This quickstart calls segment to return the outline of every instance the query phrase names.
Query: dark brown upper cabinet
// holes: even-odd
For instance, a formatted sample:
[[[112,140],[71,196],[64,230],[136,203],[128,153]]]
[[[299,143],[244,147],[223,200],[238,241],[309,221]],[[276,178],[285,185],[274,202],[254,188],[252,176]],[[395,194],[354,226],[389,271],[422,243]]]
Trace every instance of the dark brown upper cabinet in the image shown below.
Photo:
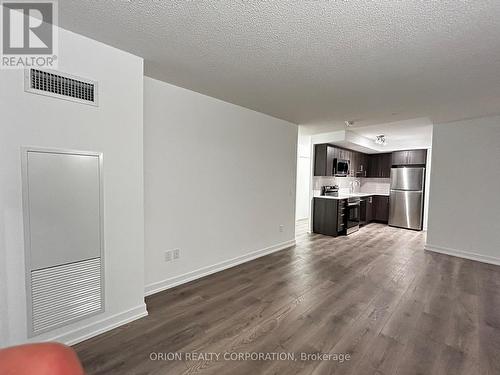
[[[393,161],[392,153],[372,154],[368,155],[363,153],[334,146],[329,144],[319,144],[315,145],[314,160],[314,176],[334,176],[335,171],[335,167],[334,163],[335,159],[341,159],[348,160],[350,164],[349,171],[349,176],[356,177],[390,178],[390,172]],[[412,160],[418,160],[415,155]]]
[[[355,151],[351,151],[350,168],[350,176],[355,177],[367,177],[368,169],[368,155],[360,152]]]
[[[350,150],[337,147],[327,144],[319,144],[315,145],[314,166],[314,176],[335,176],[335,167],[334,163],[335,159],[339,159],[348,160],[350,164],[349,176],[356,176],[363,177],[356,173],[360,167],[358,162],[360,153]],[[364,165],[362,170],[366,170],[366,165]]]
[[[336,155],[335,149],[333,146],[326,144],[319,144],[315,146],[314,161],[314,176],[334,176],[334,160],[337,156]]]
[[[425,165],[427,157],[427,150],[423,149],[418,150],[414,150],[396,151],[392,153],[392,165]]]
[[[390,174],[392,162],[392,157],[391,153],[384,153],[382,154],[374,154],[368,155],[368,166],[367,177],[378,178],[390,178]]]
[[[359,157],[359,162],[358,167],[356,173],[356,177],[367,177],[368,175],[369,155],[362,153],[358,153]]]

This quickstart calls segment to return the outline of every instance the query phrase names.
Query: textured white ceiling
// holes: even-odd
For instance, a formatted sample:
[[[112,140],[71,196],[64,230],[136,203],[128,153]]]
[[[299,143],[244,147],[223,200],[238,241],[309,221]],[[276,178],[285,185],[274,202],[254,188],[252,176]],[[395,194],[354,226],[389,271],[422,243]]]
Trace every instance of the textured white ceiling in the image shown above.
[[[146,75],[300,124],[320,125],[350,119],[370,122],[396,120],[426,116],[437,122],[500,112],[500,0],[442,0],[438,1],[388,0],[329,1],[325,0],[272,1],[199,0],[155,1],[59,0],[59,24],[65,28],[144,57]]]
[[[426,118],[417,118],[406,120],[365,126],[355,125],[350,127],[340,126],[323,127],[319,128],[315,126],[299,126],[299,144],[309,145],[307,140],[307,136],[311,136],[312,143],[329,143],[366,153],[371,153],[388,152],[398,150],[428,148],[432,148],[432,137],[433,125],[430,119]],[[376,136],[384,134],[388,143],[382,146],[375,143]]]
[[[428,118],[419,118],[409,120],[373,125],[362,127],[353,127],[348,129],[358,135],[370,140],[373,149],[379,151],[391,151],[405,149],[430,148],[432,145],[432,135],[433,125]],[[384,146],[376,145],[374,141],[377,135],[384,134],[388,143]]]

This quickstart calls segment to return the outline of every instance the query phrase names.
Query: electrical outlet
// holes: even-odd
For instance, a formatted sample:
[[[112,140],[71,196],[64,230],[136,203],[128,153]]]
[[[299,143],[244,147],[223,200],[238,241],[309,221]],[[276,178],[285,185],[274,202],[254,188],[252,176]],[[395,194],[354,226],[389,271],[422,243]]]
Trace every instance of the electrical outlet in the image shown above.
[[[164,256],[165,263],[166,262],[168,262],[172,261],[172,251],[165,251]]]
[[[279,231],[282,232],[284,231],[284,225],[282,224],[280,225],[279,226]]]
[[[173,252],[173,259],[179,259],[180,257],[180,249],[174,249]]]

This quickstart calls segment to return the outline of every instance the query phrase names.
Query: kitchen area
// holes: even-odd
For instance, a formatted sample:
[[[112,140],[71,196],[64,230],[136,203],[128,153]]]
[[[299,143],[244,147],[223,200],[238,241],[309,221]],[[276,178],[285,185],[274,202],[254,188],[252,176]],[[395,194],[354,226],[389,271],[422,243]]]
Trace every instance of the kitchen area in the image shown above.
[[[424,216],[427,156],[427,149],[398,150],[390,152],[369,153],[357,151],[332,144],[314,144],[313,176],[312,183],[312,232],[335,237],[352,234],[372,222],[380,223],[403,229],[420,231],[424,229]]]

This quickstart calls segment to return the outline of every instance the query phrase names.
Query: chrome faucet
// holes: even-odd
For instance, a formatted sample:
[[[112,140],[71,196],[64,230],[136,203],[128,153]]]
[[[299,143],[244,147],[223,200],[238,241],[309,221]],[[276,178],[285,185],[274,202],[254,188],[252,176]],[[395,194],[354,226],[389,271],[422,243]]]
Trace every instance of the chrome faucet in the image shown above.
[[[356,187],[359,188],[360,188],[360,181],[358,180],[354,180],[350,182],[350,193],[355,193],[356,191]]]

